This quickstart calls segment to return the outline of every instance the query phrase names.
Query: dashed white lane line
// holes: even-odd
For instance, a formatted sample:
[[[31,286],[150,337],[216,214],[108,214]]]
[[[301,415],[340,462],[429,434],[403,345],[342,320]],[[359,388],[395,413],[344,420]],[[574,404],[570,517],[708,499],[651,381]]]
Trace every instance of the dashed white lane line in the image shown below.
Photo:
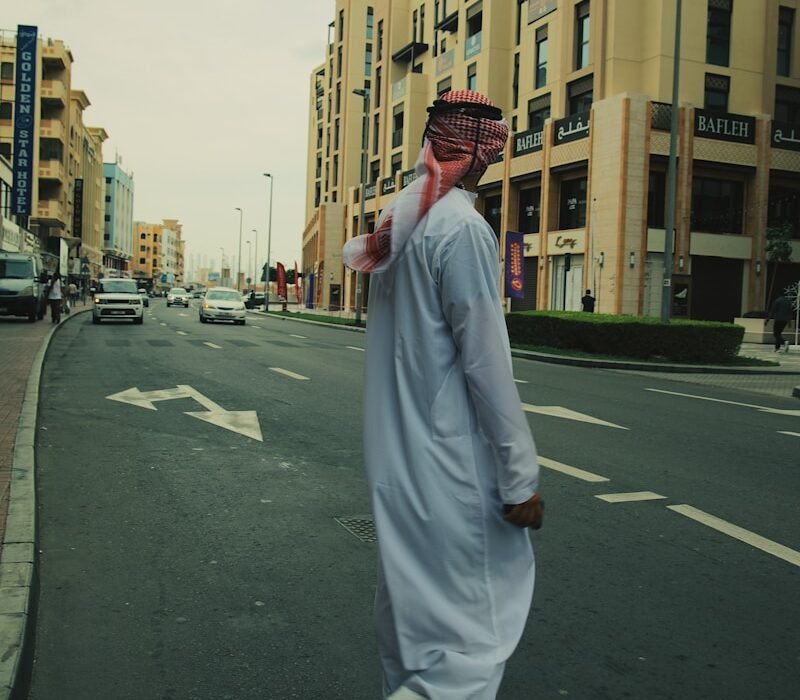
[[[257,329],[261,329],[261,326],[256,325],[252,324],[250,324],[249,327],[252,328]]]
[[[788,431],[776,431],[780,434],[797,437],[800,437],[800,433],[796,432]]]
[[[796,416],[800,416],[800,410],[796,409],[777,409],[754,404],[744,403],[710,397],[677,392],[652,388],[647,388],[644,390],[653,392],[696,399],[738,406],[755,409],[763,412],[783,415]]]
[[[365,350],[366,349],[354,346],[349,346],[349,344],[346,348],[357,351],[364,352]]]
[[[274,372],[279,373],[294,379],[301,380],[309,380],[309,377],[304,376],[279,367],[270,367],[269,369]]]
[[[528,381],[524,380],[516,379],[515,377],[514,381],[518,384],[528,384]]]
[[[667,508],[729,536],[761,550],[771,555],[784,560],[800,568],[800,552],[792,549],[747,530],[688,505],[672,505]]]
[[[160,324],[158,325],[166,327],[168,325],[164,322],[160,322]]]
[[[188,314],[184,313],[183,314],[182,312],[178,314],[179,316],[184,317],[188,317]]]
[[[211,342],[204,341],[204,343],[203,344],[209,347],[216,349],[222,349],[222,346],[217,345]]]
[[[301,339],[307,339],[307,337],[302,335],[294,334],[290,334],[290,337]]]
[[[597,495],[594,497],[609,503],[620,503],[642,501],[658,500],[665,499],[666,497],[656,493],[648,491],[643,491],[639,492],[615,493]]]
[[[578,468],[567,465],[545,457],[539,456],[538,460],[540,465],[547,468],[579,479],[585,481],[595,483],[608,482],[610,479]]]
[[[188,335],[188,333],[179,330],[175,332],[180,335]]]

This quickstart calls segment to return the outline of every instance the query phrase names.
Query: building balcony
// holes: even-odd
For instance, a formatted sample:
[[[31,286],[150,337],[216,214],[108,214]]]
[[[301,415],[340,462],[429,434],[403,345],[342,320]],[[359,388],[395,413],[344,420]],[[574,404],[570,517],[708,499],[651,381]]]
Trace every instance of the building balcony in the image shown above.
[[[399,63],[405,63],[412,62],[427,51],[429,47],[427,43],[413,41],[392,54],[392,61]]]
[[[38,174],[39,178],[47,180],[55,180],[61,182],[63,182],[65,178],[65,170],[63,164],[58,160],[40,160]]]
[[[42,60],[49,66],[65,69],[72,65],[72,57],[69,50],[62,41],[48,39],[42,43]]]
[[[53,119],[42,119],[40,122],[40,137],[58,139],[64,142],[65,140],[65,130],[61,121]]]
[[[67,91],[64,83],[58,80],[41,80],[41,99],[44,101],[59,103],[61,106],[66,107],[68,102]]]
[[[46,223],[49,225],[64,225],[64,221],[63,208],[59,200],[39,200],[36,209],[36,217],[40,223]]]

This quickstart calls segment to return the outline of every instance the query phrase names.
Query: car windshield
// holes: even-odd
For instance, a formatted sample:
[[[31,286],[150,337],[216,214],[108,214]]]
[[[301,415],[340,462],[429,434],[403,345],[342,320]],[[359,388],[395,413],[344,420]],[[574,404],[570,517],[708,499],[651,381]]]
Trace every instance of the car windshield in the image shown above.
[[[187,293],[185,289],[181,288],[174,288],[169,292],[172,294],[185,294]]]
[[[209,291],[206,295],[206,299],[211,300],[234,301],[240,301],[241,298],[238,292],[234,291]]]
[[[101,281],[98,291],[101,293],[131,293],[136,294],[137,290],[136,283],[131,280],[121,280],[105,280]]]
[[[0,278],[5,279],[30,279],[32,276],[32,269],[31,262],[27,260],[0,260]]]

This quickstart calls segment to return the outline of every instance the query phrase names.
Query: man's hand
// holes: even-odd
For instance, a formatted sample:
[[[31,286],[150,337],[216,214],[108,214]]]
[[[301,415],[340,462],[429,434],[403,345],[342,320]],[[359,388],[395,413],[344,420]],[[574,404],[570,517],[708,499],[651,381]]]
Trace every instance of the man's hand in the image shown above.
[[[544,511],[544,502],[538,493],[534,493],[532,497],[523,503],[513,505],[507,504],[504,505],[504,519],[508,522],[518,527],[523,528],[530,527],[537,530],[542,526]]]

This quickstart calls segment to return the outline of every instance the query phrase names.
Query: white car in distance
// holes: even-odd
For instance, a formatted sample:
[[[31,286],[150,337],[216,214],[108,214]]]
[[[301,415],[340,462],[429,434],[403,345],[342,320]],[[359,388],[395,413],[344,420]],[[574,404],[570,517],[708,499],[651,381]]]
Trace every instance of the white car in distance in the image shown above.
[[[241,299],[241,294],[236,290],[231,288],[218,287],[207,290],[199,311],[199,319],[202,324],[210,321],[225,320],[240,325],[244,325],[246,321],[246,313],[245,306]]]
[[[190,294],[183,288],[173,288],[168,291],[166,306],[179,305],[189,308]]]
[[[92,322],[98,325],[102,320],[117,319],[127,319],[140,326],[143,322],[143,304],[135,281],[130,279],[106,278],[100,280],[93,297],[94,305],[93,309]]]

